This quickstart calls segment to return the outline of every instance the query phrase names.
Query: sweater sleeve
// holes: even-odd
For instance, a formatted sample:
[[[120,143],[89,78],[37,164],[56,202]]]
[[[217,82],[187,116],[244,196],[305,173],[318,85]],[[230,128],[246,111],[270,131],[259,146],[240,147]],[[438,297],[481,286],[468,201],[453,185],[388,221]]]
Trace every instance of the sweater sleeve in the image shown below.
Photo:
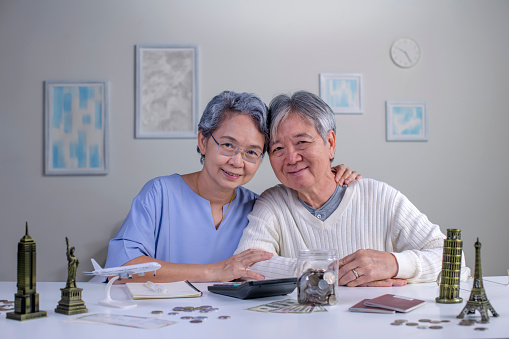
[[[266,251],[275,254],[272,259],[253,264],[249,269],[262,275],[267,279],[272,279],[290,277],[296,276],[296,268],[297,258],[291,258],[281,257],[280,246],[281,237],[280,226],[280,222],[274,209],[278,209],[281,201],[276,198],[269,191],[265,191],[257,200],[252,211],[248,216],[249,224],[244,230],[237,249],[234,254],[250,249],[257,249]]]
[[[391,234],[391,240],[393,243],[393,250],[399,266],[399,270],[396,278],[405,278],[409,283],[426,282],[435,281],[442,268],[442,263],[443,247],[445,236],[440,230],[439,226],[430,222],[426,216],[422,213],[402,194],[398,193],[392,207],[393,219]],[[462,260],[462,279],[466,279],[471,271],[465,265],[464,254]]]

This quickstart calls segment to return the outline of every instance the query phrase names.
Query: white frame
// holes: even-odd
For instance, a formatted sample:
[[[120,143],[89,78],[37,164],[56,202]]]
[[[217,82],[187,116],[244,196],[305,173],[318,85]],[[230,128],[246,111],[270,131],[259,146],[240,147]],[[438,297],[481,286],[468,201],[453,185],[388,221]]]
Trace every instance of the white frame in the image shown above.
[[[135,138],[193,138],[197,137],[198,111],[198,49],[196,45],[136,45],[136,82],[135,86],[136,108],[136,117]],[[160,54],[164,53],[164,59]]]
[[[418,101],[386,101],[386,141],[428,141],[428,115],[426,102]],[[411,126],[414,130],[409,132],[407,126]],[[406,117],[402,116],[406,113]],[[401,111],[406,109],[406,112]]]
[[[362,90],[363,76],[362,74],[338,73],[320,73],[320,97],[330,106],[334,113],[341,114],[363,114],[363,95]],[[338,86],[338,85],[342,87],[340,92],[335,94],[331,90],[332,85]]]
[[[45,175],[102,175],[108,173],[109,156],[108,151],[108,83],[104,81],[44,81],[45,103]]]

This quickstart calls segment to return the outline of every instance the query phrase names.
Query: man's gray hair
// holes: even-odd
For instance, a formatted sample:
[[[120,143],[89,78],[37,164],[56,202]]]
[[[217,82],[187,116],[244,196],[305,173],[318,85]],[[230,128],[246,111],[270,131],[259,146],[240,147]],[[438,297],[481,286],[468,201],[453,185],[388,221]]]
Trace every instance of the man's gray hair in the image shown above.
[[[199,123],[198,128],[207,139],[211,136],[214,131],[218,129],[224,120],[238,114],[244,114],[249,116],[253,121],[257,127],[259,132],[263,134],[265,139],[265,143],[263,149],[264,153],[267,149],[269,140],[268,117],[268,111],[267,107],[259,97],[254,94],[248,93],[239,93],[232,91],[224,91],[216,96],[207,104]],[[200,161],[203,165],[205,156],[201,153],[198,146],[197,150],[201,155]]]
[[[277,96],[271,101],[269,110],[270,114],[270,129],[271,141],[274,141],[279,125],[288,117],[292,114],[302,117],[313,123],[317,131],[326,143],[328,133],[332,130],[336,134],[336,121],[335,116],[330,107],[318,96],[306,91],[299,91],[290,96],[283,94]]]

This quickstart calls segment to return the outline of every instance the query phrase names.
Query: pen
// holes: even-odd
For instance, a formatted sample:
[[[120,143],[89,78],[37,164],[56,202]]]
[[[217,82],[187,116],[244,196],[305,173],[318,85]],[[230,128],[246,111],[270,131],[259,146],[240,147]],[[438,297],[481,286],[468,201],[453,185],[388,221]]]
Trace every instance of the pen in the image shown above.
[[[153,283],[150,281],[148,281],[145,285],[150,289],[154,291],[155,292],[162,293],[166,293],[167,291],[167,289],[160,286],[160,285]]]

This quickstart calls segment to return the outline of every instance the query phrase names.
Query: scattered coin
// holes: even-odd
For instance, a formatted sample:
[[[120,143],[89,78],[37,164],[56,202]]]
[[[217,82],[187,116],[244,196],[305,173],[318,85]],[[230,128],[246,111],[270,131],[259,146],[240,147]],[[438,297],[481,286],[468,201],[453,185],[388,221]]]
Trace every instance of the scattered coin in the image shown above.
[[[204,310],[200,310],[200,313],[208,313],[213,312],[218,310],[218,308],[210,307],[212,308],[208,308]]]
[[[439,320],[430,320],[430,323],[437,324],[441,323],[443,321]]]
[[[449,323],[450,321],[451,320],[443,319],[445,320],[441,320],[441,322],[445,323]]]
[[[420,319],[419,322],[431,322],[431,320],[429,319]]]
[[[230,319],[230,316],[219,316],[218,319]]]
[[[191,316],[190,316],[182,316],[181,319],[186,320],[191,320],[195,318]]]
[[[418,329],[427,329],[427,326],[426,326],[420,325],[422,326],[417,326]]]
[[[168,315],[177,315],[180,313],[176,312],[169,312]]]
[[[191,322],[189,323],[201,323],[204,321],[200,319],[194,319],[189,321]]]
[[[475,324],[475,321],[471,320],[461,320],[459,323],[459,325],[464,326],[471,326]]]
[[[189,307],[184,307],[183,310],[185,312],[192,312],[196,309],[194,307],[188,306]]]
[[[197,316],[193,318],[203,320],[205,320],[209,318],[206,316]]]
[[[431,329],[442,329],[443,327],[438,325],[434,325],[429,327]]]
[[[174,306],[173,311],[178,311],[176,312],[182,311],[185,309],[182,307],[175,307]]]
[[[163,311],[159,310],[155,310],[150,313],[154,314],[163,314]]]
[[[398,319],[393,322],[404,323],[405,323],[409,321],[405,319]]]
[[[394,322],[392,323],[391,324],[391,325],[398,326],[402,325],[404,323],[398,322]]]
[[[489,329],[486,327],[477,327],[473,329],[479,331],[485,331]]]
[[[407,322],[406,325],[409,326],[418,326],[418,323],[412,322]]]

